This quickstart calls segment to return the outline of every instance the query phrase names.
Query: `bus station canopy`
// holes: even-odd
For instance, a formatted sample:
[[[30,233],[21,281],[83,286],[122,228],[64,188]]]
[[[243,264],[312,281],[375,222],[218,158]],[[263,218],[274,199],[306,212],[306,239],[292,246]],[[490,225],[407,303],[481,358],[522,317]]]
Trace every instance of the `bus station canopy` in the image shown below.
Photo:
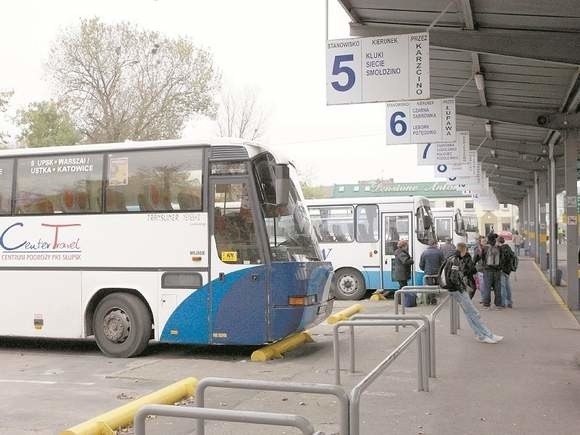
[[[471,147],[478,150],[478,157],[500,202],[519,204],[533,185],[534,171],[548,171],[548,142],[553,143],[556,160],[557,191],[564,188],[564,152],[562,128],[580,128],[580,0],[338,0],[351,19],[350,32],[352,36],[363,37],[422,32],[429,28],[431,48],[430,52],[431,98],[456,97],[458,130],[469,130]]]

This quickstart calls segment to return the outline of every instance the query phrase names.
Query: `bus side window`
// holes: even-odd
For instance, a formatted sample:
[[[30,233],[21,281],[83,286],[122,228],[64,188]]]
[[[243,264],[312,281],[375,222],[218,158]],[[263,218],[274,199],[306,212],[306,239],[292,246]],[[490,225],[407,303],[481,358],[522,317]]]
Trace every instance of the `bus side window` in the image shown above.
[[[2,159],[0,162],[0,215],[9,215],[11,212],[12,186],[13,178],[13,159]]]

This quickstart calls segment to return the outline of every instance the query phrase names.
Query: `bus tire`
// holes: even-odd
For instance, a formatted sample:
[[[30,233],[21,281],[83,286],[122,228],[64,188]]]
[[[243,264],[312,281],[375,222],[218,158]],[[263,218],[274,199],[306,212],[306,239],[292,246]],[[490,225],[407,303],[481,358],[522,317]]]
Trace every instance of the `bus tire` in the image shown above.
[[[151,336],[152,320],[146,305],[140,298],[132,294],[119,292],[110,294],[102,299],[97,306],[93,318],[93,329],[97,345],[106,356],[119,358],[128,358],[141,354],[145,349]]]
[[[334,275],[332,288],[334,296],[340,300],[361,300],[367,291],[364,279],[361,273],[355,269],[349,268],[345,268],[337,271]]]

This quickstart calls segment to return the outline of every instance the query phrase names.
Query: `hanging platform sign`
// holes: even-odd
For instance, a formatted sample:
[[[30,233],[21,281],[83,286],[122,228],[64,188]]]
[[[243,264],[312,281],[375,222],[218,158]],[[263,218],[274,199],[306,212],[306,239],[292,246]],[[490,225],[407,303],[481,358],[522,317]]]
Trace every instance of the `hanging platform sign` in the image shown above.
[[[444,164],[461,164],[466,162],[469,150],[469,132],[458,131],[456,136],[457,140],[451,143],[439,143],[417,144],[417,165],[422,166]]]
[[[386,141],[388,145],[427,143],[437,143],[442,142],[447,143],[456,141],[456,125],[455,102],[454,98],[391,103],[386,103],[386,114],[387,130]]]
[[[327,44],[327,71],[326,75],[327,105],[426,99],[430,98],[429,39],[427,32],[413,34],[331,40]]]

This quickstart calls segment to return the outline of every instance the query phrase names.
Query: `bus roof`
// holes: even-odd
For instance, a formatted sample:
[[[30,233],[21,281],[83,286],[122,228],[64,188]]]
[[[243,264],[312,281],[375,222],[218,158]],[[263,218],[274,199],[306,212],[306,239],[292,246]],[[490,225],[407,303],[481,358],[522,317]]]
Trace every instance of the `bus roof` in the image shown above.
[[[420,196],[401,196],[399,197],[366,197],[344,198],[333,198],[311,199],[306,200],[307,205],[329,205],[360,204],[393,204],[398,203],[405,204],[419,202],[429,205],[429,201],[426,197]]]
[[[234,138],[202,138],[200,139],[185,139],[142,141],[128,141],[116,143],[91,144],[29,148],[17,148],[0,150],[0,157],[20,157],[40,155],[85,153],[88,152],[102,152],[124,150],[136,150],[166,148],[193,146],[206,147],[239,145],[244,147],[247,151],[250,158],[267,151],[271,152],[279,163],[289,163],[288,159],[263,147],[257,143],[242,139]]]

